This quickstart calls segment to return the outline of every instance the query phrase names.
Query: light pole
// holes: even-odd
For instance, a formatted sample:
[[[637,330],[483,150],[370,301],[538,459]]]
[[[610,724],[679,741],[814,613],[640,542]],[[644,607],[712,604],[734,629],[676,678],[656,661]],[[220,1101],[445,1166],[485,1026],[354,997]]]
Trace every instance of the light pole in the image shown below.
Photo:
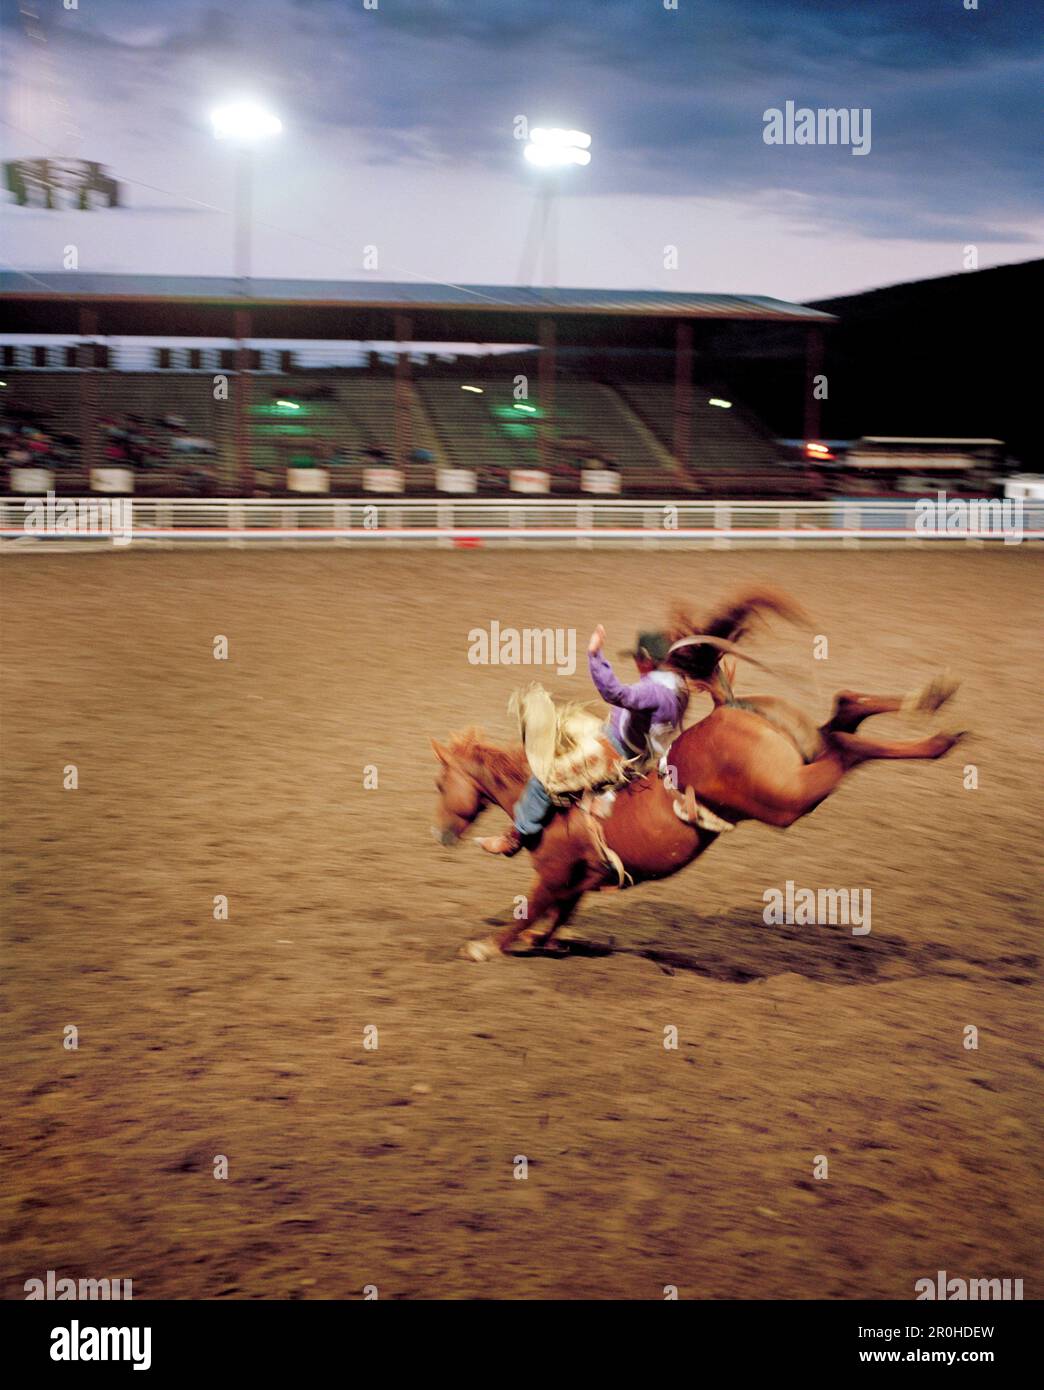
[[[585,132],[555,128],[533,128],[523,151],[526,161],[541,173],[540,184],[527,235],[519,278],[524,282],[529,279],[528,264],[531,254],[533,261],[532,282],[536,283],[542,263],[544,283],[552,287],[557,279],[557,197],[565,170],[570,166],[587,166],[590,162],[591,136]]]
[[[278,118],[254,102],[236,101],[217,108],[210,115],[215,138],[229,142],[234,148],[236,160],[235,201],[235,274],[240,283],[240,292],[246,295],[251,271],[251,244],[254,148],[262,140],[280,133],[283,125]]]
[[[542,261],[545,286],[553,288],[557,279],[557,195],[564,175],[569,166],[587,166],[590,162],[591,136],[586,132],[556,128],[533,128],[523,152],[525,160],[540,174],[540,183],[527,236],[519,278],[522,283],[538,283],[538,267]],[[557,329],[553,314],[547,314],[539,322],[539,397],[538,442],[541,467],[547,470],[552,463],[556,439],[555,400]],[[526,265],[532,251],[534,272],[530,281]]]
[[[210,113],[215,138],[232,143],[236,158],[236,177],[234,211],[235,233],[235,270],[240,296],[248,296],[251,268],[251,249],[253,149],[260,140],[278,134],[283,128],[278,118],[255,103],[241,100],[221,106]],[[236,472],[242,492],[248,496],[252,493],[254,484],[249,421],[249,399],[250,391],[248,342],[251,335],[250,311],[245,307],[235,310],[233,317],[236,387],[234,395]]]

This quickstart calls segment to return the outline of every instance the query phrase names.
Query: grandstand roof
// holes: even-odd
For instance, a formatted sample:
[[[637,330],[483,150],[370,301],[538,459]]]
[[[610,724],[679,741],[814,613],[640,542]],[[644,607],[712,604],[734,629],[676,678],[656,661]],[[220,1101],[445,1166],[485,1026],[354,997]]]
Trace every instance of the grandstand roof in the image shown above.
[[[257,340],[394,341],[400,337],[396,318],[407,316],[413,342],[530,343],[537,341],[541,318],[553,317],[561,346],[672,349],[678,320],[733,327],[797,329],[835,321],[829,313],[763,296],[407,283],[193,277],[8,271],[0,273],[0,302],[6,334],[101,335],[192,338],[233,336],[233,310],[248,310],[251,319],[245,336]],[[95,327],[85,327],[84,310],[90,311]]]
[[[9,271],[0,273],[0,296],[37,299],[58,297],[82,300],[170,300],[243,304],[331,305],[390,309],[407,312],[417,309],[453,309],[503,311],[540,314],[563,313],[830,322],[834,317],[822,311],[765,296],[655,291],[527,287],[372,281],[333,281],[290,279],[253,279],[245,282],[229,277],[191,277],[67,272],[57,275]]]

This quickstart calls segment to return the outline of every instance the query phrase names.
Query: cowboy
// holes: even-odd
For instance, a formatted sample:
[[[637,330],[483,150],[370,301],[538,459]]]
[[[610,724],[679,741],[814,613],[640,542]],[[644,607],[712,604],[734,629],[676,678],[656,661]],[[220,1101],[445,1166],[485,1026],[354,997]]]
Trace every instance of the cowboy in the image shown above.
[[[669,638],[661,632],[640,632],[634,648],[620,655],[633,657],[641,679],[628,686],[619,681],[602,650],[606,636],[604,626],[598,625],[588,645],[590,676],[601,697],[614,708],[601,733],[626,761],[631,775],[641,775],[651,761],[659,761],[679,732],[688,700],[688,686],[683,676],[664,667],[670,648]],[[534,848],[557,807],[543,782],[536,776],[531,776],[514,808],[514,824],[505,835],[478,838],[477,844],[489,853],[511,856],[523,848]]]

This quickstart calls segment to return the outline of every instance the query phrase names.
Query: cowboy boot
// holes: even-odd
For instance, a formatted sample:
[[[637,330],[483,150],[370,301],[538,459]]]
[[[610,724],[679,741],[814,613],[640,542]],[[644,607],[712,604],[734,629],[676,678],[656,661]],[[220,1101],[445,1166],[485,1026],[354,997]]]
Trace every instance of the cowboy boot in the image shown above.
[[[523,841],[516,827],[512,825],[508,832],[502,835],[476,838],[476,842],[480,848],[489,853],[510,857],[519,852],[523,847]]]

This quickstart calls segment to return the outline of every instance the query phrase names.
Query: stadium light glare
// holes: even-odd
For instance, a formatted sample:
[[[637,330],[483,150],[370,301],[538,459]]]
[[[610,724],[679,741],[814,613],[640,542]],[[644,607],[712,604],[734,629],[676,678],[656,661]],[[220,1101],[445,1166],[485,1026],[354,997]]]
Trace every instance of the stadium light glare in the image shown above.
[[[530,133],[530,140],[535,144],[547,146],[589,148],[591,143],[591,137],[588,133],[575,130],[568,130],[557,128],[534,128]]]
[[[591,161],[591,135],[584,131],[554,127],[534,127],[529,130],[528,141],[523,150],[524,160],[537,171],[533,181],[535,196],[532,215],[524,246],[519,278],[524,282],[537,278],[542,261],[545,284],[555,284],[557,267],[558,213],[557,199],[571,179],[565,172],[570,166],[588,166]],[[532,272],[526,268],[531,253],[533,260]]]
[[[212,111],[210,116],[215,138],[250,142],[279,134],[283,129],[280,119],[256,103],[248,101],[239,101],[226,104]]]
[[[715,397],[713,398],[709,398],[708,404],[719,408],[728,409],[732,408],[732,402],[719,398]]]
[[[298,403],[285,399],[276,399],[276,405],[282,408],[296,411],[301,408]]]
[[[530,131],[530,138],[523,151],[526,160],[538,167],[562,167],[570,164],[584,166],[590,163],[591,136],[585,132],[555,128],[535,128]]]
[[[227,142],[234,152],[236,168],[234,220],[236,277],[241,281],[244,293],[250,277],[254,164],[254,147],[267,137],[278,135],[283,129],[281,120],[254,101],[236,100],[214,109],[210,114],[213,133],[217,139]]]
[[[464,391],[477,394],[483,394],[485,389],[466,384],[461,386],[461,390]]]

